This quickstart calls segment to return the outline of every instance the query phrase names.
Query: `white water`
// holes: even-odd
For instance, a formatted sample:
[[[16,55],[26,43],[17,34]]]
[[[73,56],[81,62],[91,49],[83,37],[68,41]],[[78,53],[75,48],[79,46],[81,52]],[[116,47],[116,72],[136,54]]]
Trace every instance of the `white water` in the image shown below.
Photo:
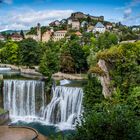
[[[44,83],[39,81],[31,80],[4,80],[4,85],[3,89],[4,93],[4,109],[9,110],[10,116],[12,118],[25,118],[23,117],[30,118],[34,118],[39,117],[41,110],[44,106],[45,101],[44,92]],[[39,109],[37,109],[37,100],[40,100],[41,104]]]
[[[61,87],[63,85],[70,84],[72,82],[69,80],[63,79],[65,80],[61,80],[60,83]]]
[[[58,86],[53,89],[53,97],[51,101],[48,105],[44,111],[44,117],[47,123],[50,124],[60,124],[61,128],[63,129],[65,127],[71,127],[75,125],[76,124],[76,120],[79,120],[80,114],[81,116],[82,106],[83,90],[80,88],[66,87],[62,86]]]
[[[59,86],[57,86],[52,88],[53,96],[50,103],[47,105],[45,105],[46,97],[45,99],[44,86],[44,82],[32,80],[4,80],[4,85],[3,89],[4,93],[4,109],[9,110],[10,114],[10,116],[14,121],[17,120],[23,120],[27,122],[36,121],[40,121],[46,124],[51,125],[58,125],[61,130],[64,129],[70,129],[74,127],[72,126],[75,126],[77,119],[78,121],[81,114],[82,108],[83,89],[79,88]],[[38,101],[40,105],[38,106]]]
[[[0,67],[0,72],[7,72],[11,71],[11,68]]]

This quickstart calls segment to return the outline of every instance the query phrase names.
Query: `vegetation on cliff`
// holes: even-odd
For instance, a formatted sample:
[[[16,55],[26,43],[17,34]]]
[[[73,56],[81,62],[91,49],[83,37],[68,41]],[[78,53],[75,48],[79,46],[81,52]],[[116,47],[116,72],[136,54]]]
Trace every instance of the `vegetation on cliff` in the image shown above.
[[[139,57],[140,51],[140,42],[136,42],[138,43],[121,44],[99,52],[96,55],[96,59],[98,60],[100,59],[105,60],[108,68],[111,81],[111,87],[112,85],[115,89],[110,98],[105,99],[101,93],[101,86],[99,86],[98,81],[95,77],[95,75],[99,75],[98,71],[99,70],[95,71],[96,65],[94,67],[94,74],[91,74],[89,81],[87,85],[84,90],[84,108],[85,112],[84,112],[82,121],[81,125],[77,125],[77,131],[76,136],[72,139],[77,140],[114,140],[114,139],[118,140],[122,140],[126,139],[129,140],[136,139],[140,139],[140,119],[139,121],[140,109],[139,101],[140,95],[140,55]]]

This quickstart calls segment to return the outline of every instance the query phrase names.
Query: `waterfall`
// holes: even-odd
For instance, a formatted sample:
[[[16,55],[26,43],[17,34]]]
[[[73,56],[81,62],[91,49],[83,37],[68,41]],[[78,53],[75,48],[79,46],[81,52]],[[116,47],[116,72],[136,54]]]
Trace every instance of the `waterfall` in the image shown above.
[[[47,106],[46,103],[46,99],[44,91],[44,82],[39,81],[35,80],[4,80],[4,85],[3,89],[4,97],[4,108],[5,110],[9,110],[10,116],[11,118],[15,120],[34,121],[34,120],[43,122],[43,123],[51,125],[59,125],[63,126],[61,128],[67,129],[71,128],[76,125],[77,120],[80,120],[80,117],[82,109],[82,104],[83,92],[82,88],[71,87],[59,86],[52,86],[52,90],[53,96],[49,104]]]
[[[0,68],[0,72],[7,72],[11,71],[11,68],[1,67]]]
[[[64,123],[69,125],[71,126],[75,124],[77,119],[78,121],[82,110],[82,106],[83,90],[80,88],[70,87],[58,86],[57,86],[51,90],[53,90],[53,96],[51,101],[47,106],[44,111],[44,115],[45,121],[49,124],[57,124],[61,123],[64,124]]]
[[[4,108],[5,110],[9,110],[10,115],[12,118],[21,117],[38,117],[40,114],[42,107],[43,109],[45,104],[44,89],[44,82],[32,80],[4,80],[4,85],[3,89],[4,97]]]

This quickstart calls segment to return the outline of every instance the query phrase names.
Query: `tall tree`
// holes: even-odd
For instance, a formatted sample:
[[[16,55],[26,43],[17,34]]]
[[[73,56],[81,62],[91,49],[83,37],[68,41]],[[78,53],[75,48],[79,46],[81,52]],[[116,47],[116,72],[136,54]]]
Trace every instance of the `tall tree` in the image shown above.
[[[20,56],[21,64],[24,65],[30,66],[34,65],[38,65],[40,60],[39,57],[40,59],[39,54],[39,47],[38,43],[34,40],[29,38],[29,39],[22,40],[19,44],[20,48]]]
[[[25,38],[24,33],[22,29],[20,32],[20,34],[23,38],[24,40]]]

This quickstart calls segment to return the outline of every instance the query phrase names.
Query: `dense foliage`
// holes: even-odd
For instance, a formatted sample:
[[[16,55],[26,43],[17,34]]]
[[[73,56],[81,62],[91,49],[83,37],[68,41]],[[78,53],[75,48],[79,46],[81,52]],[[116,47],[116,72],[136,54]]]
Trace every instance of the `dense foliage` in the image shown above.
[[[111,86],[115,87],[116,90],[112,93],[112,97],[108,99],[103,99],[101,92],[101,88],[98,82],[93,75],[93,73],[88,83],[84,90],[84,110],[85,110],[81,124],[77,126],[76,136],[72,139],[77,140],[116,140],[133,140],[140,139],[140,119],[139,121],[140,109],[139,101],[140,95],[140,79],[139,81],[140,65],[139,57],[140,51],[140,45],[138,41],[137,43],[123,44],[116,46],[112,47],[109,49],[97,53],[96,59],[102,59],[106,61],[107,66],[110,71],[111,82]]]

